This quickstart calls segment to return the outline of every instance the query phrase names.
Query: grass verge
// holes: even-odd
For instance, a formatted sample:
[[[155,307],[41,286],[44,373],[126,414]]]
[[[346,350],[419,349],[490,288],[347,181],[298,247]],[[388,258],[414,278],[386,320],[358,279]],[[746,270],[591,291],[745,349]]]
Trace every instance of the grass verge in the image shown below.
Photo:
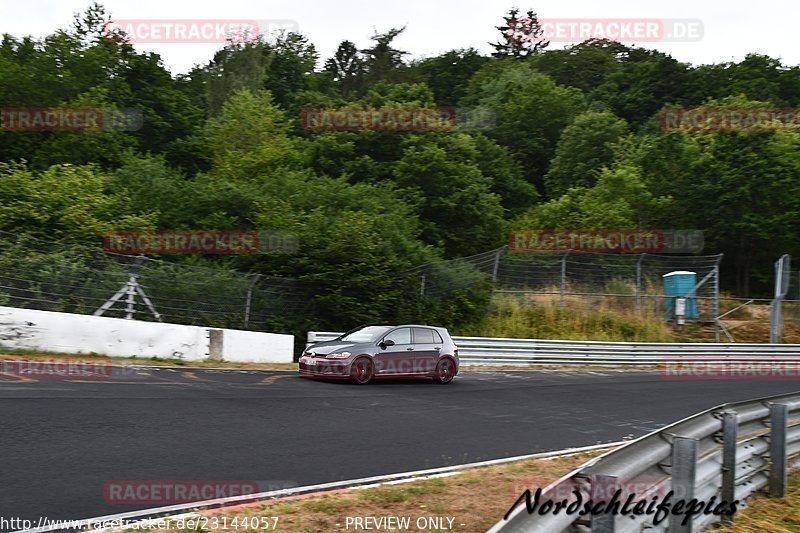
[[[369,488],[354,488],[332,494],[307,496],[270,502],[261,502],[224,510],[204,511],[204,515],[231,523],[234,518],[277,517],[277,531],[308,533],[324,531],[343,531],[356,529],[351,521],[348,529],[347,517],[409,517],[412,525],[409,530],[416,530],[416,520],[439,519],[439,523],[459,532],[484,532],[501,518],[525,488],[543,486],[553,481],[602,452],[598,450],[564,457],[525,460],[502,465],[483,467],[459,472],[443,477],[385,485]],[[433,526],[421,529],[428,531],[447,530],[435,527],[436,521],[431,520]]]
[[[543,294],[527,294],[523,295],[495,295],[487,315],[475,324],[452,331],[457,335],[474,336],[574,340],[644,342],[672,342],[676,340],[674,333],[666,323],[662,315],[652,310],[644,309],[639,314],[630,299],[619,302],[613,298],[596,298],[589,302],[585,297],[565,296],[565,307],[561,307],[559,295]]]
[[[735,515],[733,526],[726,528],[720,528],[714,531],[729,533],[793,533],[800,532],[800,472],[795,472],[790,475],[786,498],[775,498],[759,497],[748,501],[748,507]]]
[[[257,518],[273,524],[277,517],[276,531],[308,533],[359,529],[352,522],[357,517],[408,517],[411,521],[410,530],[484,532],[500,519],[525,488],[543,487],[604,451],[597,450],[565,457],[526,460],[503,465],[484,467],[459,472],[443,477],[363,488],[355,488],[322,495],[292,497],[272,502],[264,502],[225,509],[201,512],[209,521],[216,520],[218,524]],[[732,527],[712,529],[721,533],[795,533],[800,531],[800,473],[796,472],[790,476],[786,497],[778,499],[761,497],[750,500],[748,508],[736,514]],[[416,529],[415,522],[437,517],[444,528],[429,527]],[[372,530],[383,531],[388,530],[372,526]]]

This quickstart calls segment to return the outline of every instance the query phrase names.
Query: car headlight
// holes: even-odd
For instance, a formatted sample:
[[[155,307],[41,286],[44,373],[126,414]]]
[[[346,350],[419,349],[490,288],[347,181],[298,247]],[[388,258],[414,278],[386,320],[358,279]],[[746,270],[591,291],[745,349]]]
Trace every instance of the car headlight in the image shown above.
[[[346,358],[351,356],[351,352],[342,352],[340,353],[335,353],[329,354],[326,356],[327,358],[340,359]]]

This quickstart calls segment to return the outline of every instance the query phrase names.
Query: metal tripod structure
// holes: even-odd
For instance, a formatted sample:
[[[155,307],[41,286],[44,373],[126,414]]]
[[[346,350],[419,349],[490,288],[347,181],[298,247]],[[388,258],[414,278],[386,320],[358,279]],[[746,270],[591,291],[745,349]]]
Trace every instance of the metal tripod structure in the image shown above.
[[[163,322],[162,318],[143,289],[138,282],[138,272],[144,262],[145,256],[137,256],[129,269],[127,283],[121,288],[107,301],[92,314],[95,316],[102,316],[126,295],[125,319],[132,320],[136,312],[136,295],[140,297],[152,314],[159,322]]]

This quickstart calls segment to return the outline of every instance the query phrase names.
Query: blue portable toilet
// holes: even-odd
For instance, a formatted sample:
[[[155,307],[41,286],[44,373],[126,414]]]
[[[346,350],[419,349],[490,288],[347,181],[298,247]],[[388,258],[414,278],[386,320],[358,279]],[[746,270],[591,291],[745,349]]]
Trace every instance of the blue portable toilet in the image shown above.
[[[699,313],[696,292],[691,294],[691,296],[687,296],[696,284],[696,273],[688,271],[675,271],[667,274],[663,275],[664,291],[665,297],[665,311],[667,320],[673,319],[675,310],[675,300],[678,298],[686,298],[686,319],[699,319]]]

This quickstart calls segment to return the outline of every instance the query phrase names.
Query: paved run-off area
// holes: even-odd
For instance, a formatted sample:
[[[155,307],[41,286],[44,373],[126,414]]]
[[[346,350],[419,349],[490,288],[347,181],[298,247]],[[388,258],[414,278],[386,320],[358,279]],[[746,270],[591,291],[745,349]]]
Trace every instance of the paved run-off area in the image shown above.
[[[115,368],[110,378],[82,380],[26,380],[0,375],[0,434],[3,466],[0,476],[0,517],[64,519],[86,518],[173,503],[153,500],[132,505],[117,503],[109,489],[138,482],[169,485],[179,481],[212,481],[224,486],[254,486],[266,490],[408,471],[607,442],[640,435],[717,404],[800,390],[797,381],[714,381],[665,379],[656,372],[578,371],[516,372],[465,372],[447,387],[427,381],[380,381],[368,386],[303,380],[291,372],[132,368]]]

